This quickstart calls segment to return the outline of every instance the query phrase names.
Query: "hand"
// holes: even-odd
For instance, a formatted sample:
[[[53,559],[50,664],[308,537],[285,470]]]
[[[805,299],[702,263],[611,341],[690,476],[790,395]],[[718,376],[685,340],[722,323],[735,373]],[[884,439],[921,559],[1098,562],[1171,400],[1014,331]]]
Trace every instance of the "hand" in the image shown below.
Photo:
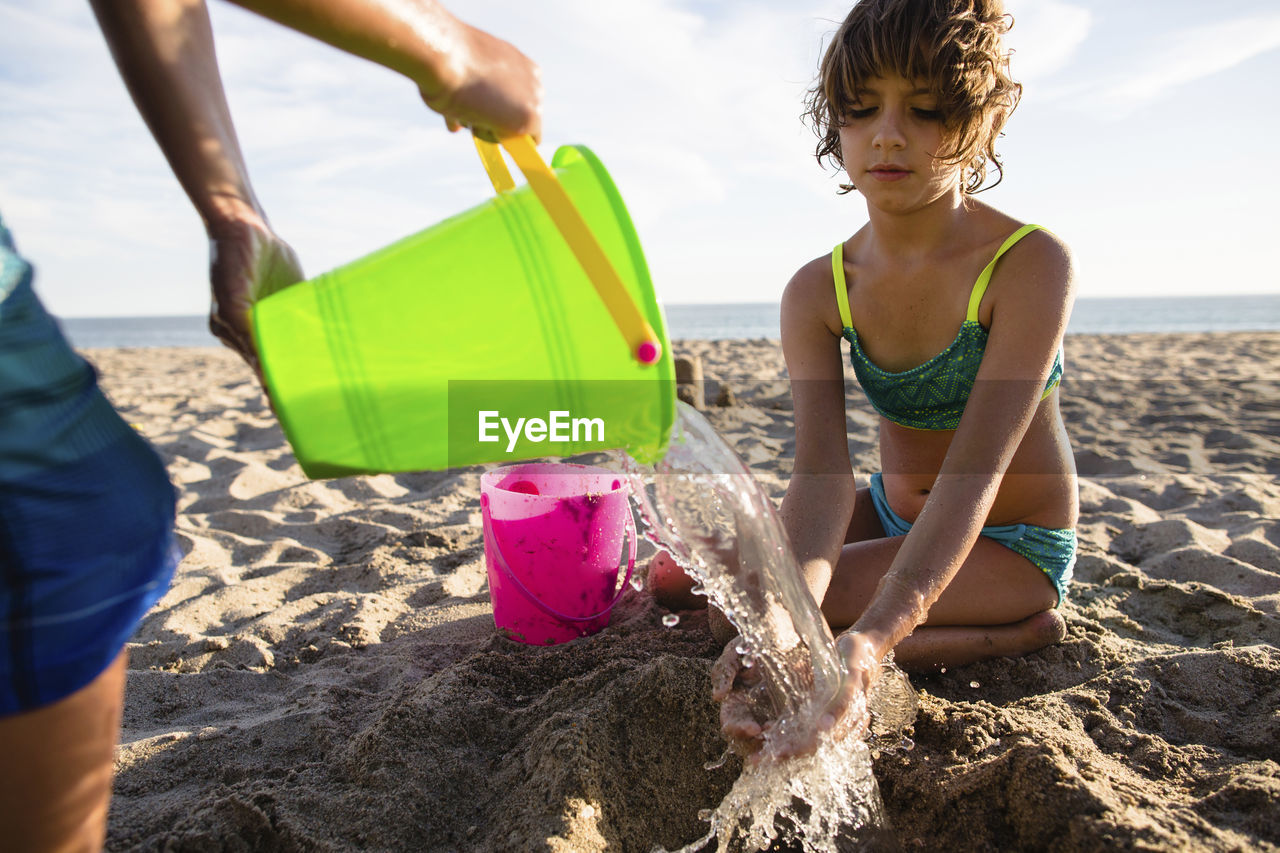
[[[304,279],[301,268],[293,249],[277,236],[264,219],[255,210],[244,208],[207,225],[210,241],[210,272],[212,296],[210,327],[213,334],[243,357],[261,378],[257,355],[250,330],[250,309],[257,300]]]
[[[743,756],[753,756],[759,752],[769,716],[767,688],[759,667],[743,667],[743,657],[736,649],[743,642],[739,635],[729,641],[711,671],[713,700],[721,703],[720,713],[722,733],[733,750]]]
[[[749,665],[738,649],[742,642],[741,637],[734,637],[727,645],[712,669],[712,698],[721,703],[721,731],[733,750],[755,764],[766,754],[762,749],[768,739],[768,754],[775,758],[786,758],[811,752],[816,749],[819,733],[810,726],[780,731],[776,726],[779,710],[774,702],[763,665]],[[803,690],[812,688],[812,664],[807,648],[800,642],[781,653],[780,664],[789,672],[789,680]]]
[[[844,665],[845,672],[836,693],[828,703],[819,722],[819,729],[833,732],[835,737],[840,738],[864,732],[869,724],[869,716],[865,701],[880,676],[882,665],[880,656],[876,653],[876,644],[865,634],[849,631],[837,636],[837,652]],[[864,701],[856,702],[859,697]]]
[[[442,86],[436,81],[419,86],[423,99],[428,106],[443,115],[450,132],[468,127],[484,138],[492,140],[530,134],[537,142],[541,139],[542,86],[539,67],[512,45],[481,30],[462,24],[464,32],[463,71],[455,84]]]
[[[864,736],[870,723],[866,700],[874,683],[878,680],[881,668],[880,658],[875,654],[875,644],[865,635],[848,632],[837,637],[837,651],[844,669],[837,691],[818,717],[815,727],[795,727],[783,737],[771,740],[770,751],[776,758],[785,759],[812,753],[824,737],[834,741]]]
[[[865,698],[880,675],[881,664],[873,642],[865,635],[845,633],[837,639],[837,650],[846,669],[836,693],[824,708],[815,727],[796,727],[781,737],[775,736],[770,742],[769,755],[780,760],[812,753],[824,736],[837,740],[852,736],[862,736],[870,722],[865,703],[854,701],[859,697]],[[737,651],[742,639],[733,638],[712,668],[712,698],[721,703],[722,733],[733,749],[753,762],[760,761],[766,736],[773,730],[773,709],[764,674],[759,667],[744,667],[742,657]],[[795,646],[796,660],[788,665],[807,669],[811,664],[802,646]]]

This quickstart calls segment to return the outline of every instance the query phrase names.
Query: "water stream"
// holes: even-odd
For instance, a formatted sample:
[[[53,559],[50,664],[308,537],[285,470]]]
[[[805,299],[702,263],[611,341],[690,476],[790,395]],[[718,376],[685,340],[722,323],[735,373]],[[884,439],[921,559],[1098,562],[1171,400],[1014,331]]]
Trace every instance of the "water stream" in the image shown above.
[[[820,737],[812,754],[783,759],[772,752],[778,744],[810,737],[844,673],[832,635],[807,588],[772,503],[740,460],[697,410],[681,403],[669,451],[655,467],[644,467],[623,456],[646,536],[678,561],[741,633],[739,653],[762,674],[761,688],[751,692],[762,716],[777,722],[766,730],[759,762],[749,762],[720,806],[703,814],[710,826],[705,836],[682,849],[681,853],[703,850],[714,841],[718,852],[765,850],[776,843],[814,853],[836,850],[876,850],[894,847],[872,769],[871,750],[911,744],[901,734],[916,716],[916,696],[904,674],[889,662],[873,692],[849,713],[870,716],[869,739]]]

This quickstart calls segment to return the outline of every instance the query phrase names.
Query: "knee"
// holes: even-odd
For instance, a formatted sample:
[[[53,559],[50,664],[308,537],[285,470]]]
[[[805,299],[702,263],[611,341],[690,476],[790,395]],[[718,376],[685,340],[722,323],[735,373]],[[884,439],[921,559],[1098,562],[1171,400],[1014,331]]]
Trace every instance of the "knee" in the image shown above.
[[[1066,629],[1065,620],[1055,608],[1034,614],[1023,622],[1023,633],[1027,651],[1032,651],[1062,642],[1066,636]]]

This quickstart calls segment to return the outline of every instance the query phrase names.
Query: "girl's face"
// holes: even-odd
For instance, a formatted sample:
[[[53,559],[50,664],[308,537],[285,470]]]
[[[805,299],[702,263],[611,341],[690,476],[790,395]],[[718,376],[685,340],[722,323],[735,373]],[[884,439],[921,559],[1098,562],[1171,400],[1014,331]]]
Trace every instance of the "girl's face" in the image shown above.
[[[920,81],[912,81],[893,75],[869,79],[860,91],[839,129],[842,161],[850,180],[865,197],[870,205],[889,212],[904,213],[917,209],[952,193],[959,194],[961,165],[943,163],[934,156],[946,142],[942,118],[937,108],[937,100]]]

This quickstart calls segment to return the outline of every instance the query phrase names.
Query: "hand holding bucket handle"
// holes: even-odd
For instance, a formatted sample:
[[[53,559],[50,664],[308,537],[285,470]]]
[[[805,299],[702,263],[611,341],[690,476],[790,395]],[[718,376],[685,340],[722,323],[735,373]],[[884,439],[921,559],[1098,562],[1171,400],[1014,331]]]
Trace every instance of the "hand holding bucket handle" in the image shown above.
[[[585,616],[575,616],[563,613],[551,607],[542,601],[529,590],[511,569],[502,552],[498,537],[494,534],[489,510],[482,500],[482,520],[486,545],[493,545],[493,562],[506,580],[511,581],[526,599],[545,614],[559,620],[574,622],[589,622],[608,614],[618,602],[626,590],[633,572],[637,551],[637,534],[634,520],[628,511],[625,520],[625,531],[629,544],[627,568],[624,579],[613,599],[599,612]]]
[[[609,259],[557,178],[538,152],[531,137],[517,135],[500,141],[528,181],[530,187],[564,238],[601,298],[635,358],[643,364],[655,364],[661,356],[661,345],[658,337],[628,292]],[[515,189],[515,184],[501,154],[498,144],[473,135],[483,165],[498,194]]]

